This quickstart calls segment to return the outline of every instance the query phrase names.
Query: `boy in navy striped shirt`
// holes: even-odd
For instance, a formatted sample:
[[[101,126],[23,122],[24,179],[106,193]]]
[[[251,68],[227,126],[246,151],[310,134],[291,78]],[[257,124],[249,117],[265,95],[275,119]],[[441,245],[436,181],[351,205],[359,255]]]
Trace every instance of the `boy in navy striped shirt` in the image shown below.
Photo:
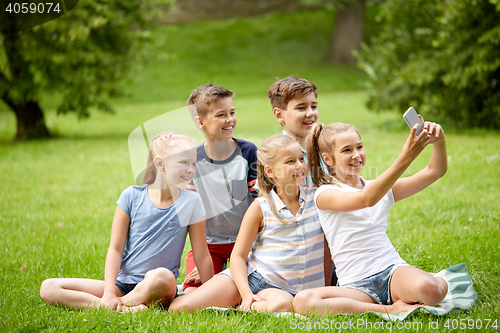
[[[247,209],[257,195],[254,187],[256,180],[256,154],[257,148],[253,143],[233,137],[237,121],[233,101],[233,92],[223,87],[207,84],[193,91],[187,102],[192,117],[195,123],[204,133],[206,141],[197,147],[197,157],[196,176],[187,188],[195,190],[200,194],[206,213],[206,224],[207,242],[214,265],[214,274],[222,271],[229,258],[240,227],[241,221]],[[201,285],[191,252],[187,254],[186,269],[186,276],[183,287],[186,293]]]

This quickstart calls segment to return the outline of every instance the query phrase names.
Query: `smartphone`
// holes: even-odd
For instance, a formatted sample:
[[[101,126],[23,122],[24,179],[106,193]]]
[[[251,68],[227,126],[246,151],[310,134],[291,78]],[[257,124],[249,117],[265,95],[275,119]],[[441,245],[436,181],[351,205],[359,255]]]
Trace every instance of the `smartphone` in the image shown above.
[[[410,128],[411,130],[415,124],[419,124],[420,125],[417,129],[416,136],[420,135],[423,129],[424,125],[422,121],[413,107],[409,107],[409,109],[404,113],[403,117]]]

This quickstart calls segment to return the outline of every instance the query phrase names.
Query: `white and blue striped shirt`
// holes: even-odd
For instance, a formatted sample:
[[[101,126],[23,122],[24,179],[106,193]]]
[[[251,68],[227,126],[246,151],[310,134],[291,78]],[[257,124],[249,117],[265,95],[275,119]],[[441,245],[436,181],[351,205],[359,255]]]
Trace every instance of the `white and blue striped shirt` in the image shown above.
[[[268,283],[294,294],[305,289],[325,286],[324,273],[324,234],[322,230],[314,200],[315,187],[301,186],[299,199],[300,207],[295,217],[274,191],[269,194],[279,216],[288,223],[281,223],[272,212],[268,201],[262,197],[257,198],[261,207],[263,215],[263,229],[258,233],[247,261],[247,268],[248,274],[255,271],[262,275]]]

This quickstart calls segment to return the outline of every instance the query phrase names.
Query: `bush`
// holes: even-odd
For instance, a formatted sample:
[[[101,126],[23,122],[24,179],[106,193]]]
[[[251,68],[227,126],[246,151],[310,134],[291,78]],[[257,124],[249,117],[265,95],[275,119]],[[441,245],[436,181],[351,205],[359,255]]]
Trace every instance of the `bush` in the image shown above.
[[[459,126],[500,128],[500,0],[484,0],[480,1],[460,0],[431,1],[423,0],[412,0],[406,1],[388,0],[382,4],[378,18],[383,26],[380,34],[372,38],[369,45],[364,45],[358,55],[359,64],[370,75],[368,108],[377,110],[397,108],[399,113],[405,111],[409,106],[413,106],[427,118],[444,122],[451,122]]]

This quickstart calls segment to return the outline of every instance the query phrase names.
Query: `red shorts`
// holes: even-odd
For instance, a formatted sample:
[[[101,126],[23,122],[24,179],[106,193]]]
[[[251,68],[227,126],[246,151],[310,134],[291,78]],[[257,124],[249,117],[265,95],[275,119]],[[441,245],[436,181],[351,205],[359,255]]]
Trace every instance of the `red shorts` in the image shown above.
[[[234,242],[229,244],[207,244],[209,252],[212,258],[214,269],[214,274],[218,274],[222,271],[230,256],[234,246]],[[194,262],[192,250],[187,253],[186,264],[186,276],[196,267]],[[183,283],[183,290],[189,287],[197,287],[201,286],[201,283]]]

